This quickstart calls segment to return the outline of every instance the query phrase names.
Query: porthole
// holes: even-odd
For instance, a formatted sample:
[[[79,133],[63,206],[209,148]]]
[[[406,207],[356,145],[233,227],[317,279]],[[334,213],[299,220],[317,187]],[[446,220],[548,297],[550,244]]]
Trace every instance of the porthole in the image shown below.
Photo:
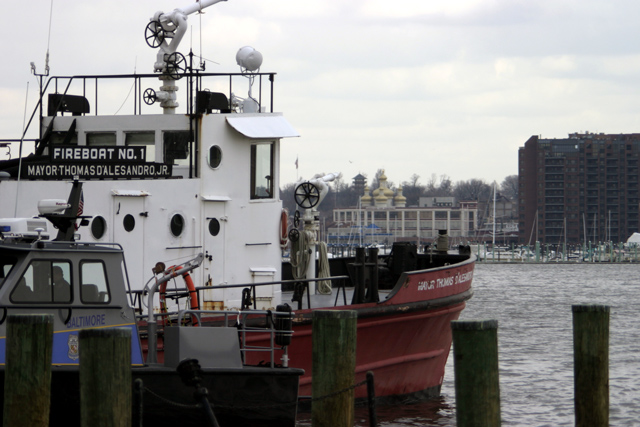
[[[91,232],[95,240],[96,239],[100,239],[104,236],[106,229],[106,221],[103,217],[99,216],[97,216],[92,220],[91,225]]]
[[[208,163],[210,167],[214,169],[218,168],[221,162],[222,153],[220,147],[216,145],[214,145],[209,148],[208,159]]]
[[[184,217],[182,215],[178,214],[174,214],[171,219],[170,224],[170,229],[173,236],[177,237],[181,235],[184,229],[185,223]]]
[[[209,232],[212,236],[216,236],[219,234],[220,230],[220,225],[219,221],[215,218],[211,218],[209,222],[209,227],[208,225]]]
[[[131,232],[135,227],[135,219],[133,215],[129,214],[128,214],[124,217],[123,224],[124,228],[127,232]]]

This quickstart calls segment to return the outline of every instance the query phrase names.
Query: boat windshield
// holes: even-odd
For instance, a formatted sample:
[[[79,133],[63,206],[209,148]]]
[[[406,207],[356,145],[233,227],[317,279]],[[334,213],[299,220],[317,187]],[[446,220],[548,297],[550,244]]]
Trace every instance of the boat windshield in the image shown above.
[[[12,268],[17,264],[18,258],[14,255],[6,253],[0,252],[0,288],[3,284],[5,279],[9,274]]]

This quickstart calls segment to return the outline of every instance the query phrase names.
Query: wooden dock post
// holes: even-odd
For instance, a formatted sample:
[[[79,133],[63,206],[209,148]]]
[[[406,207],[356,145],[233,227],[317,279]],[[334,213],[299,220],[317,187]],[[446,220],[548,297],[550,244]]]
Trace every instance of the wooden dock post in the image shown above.
[[[108,328],[104,329],[83,329],[79,333],[81,415],[81,427],[129,427],[132,423],[132,389],[131,366],[131,330],[124,328]]]
[[[52,347],[53,343],[53,315],[35,314],[33,315],[10,315],[7,320],[6,364],[5,368],[3,425],[7,427],[20,426],[36,426],[49,427]]]
[[[498,361],[497,330],[498,324],[497,320],[485,320],[483,321],[455,321],[451,322],[453,337],[456,408],[457,427],[495,427],[501,425]]]
[[[312,335],[313,339],[312,394],[313,399],[343,390],[348,389],[354,384],[356,355],[357,326],[357,311],[318,310],[313,313]],[[336,395],[312,402],[312,426],[317,427],[352,427],[354,423],[354,390],[351,389]]]
[[[609,425],[609,356],[608,352],[609,340],[609,325],[610,307],[601,305],[573,305],[574,369],[574,383],[575,423],[576,427],[597,427]]]

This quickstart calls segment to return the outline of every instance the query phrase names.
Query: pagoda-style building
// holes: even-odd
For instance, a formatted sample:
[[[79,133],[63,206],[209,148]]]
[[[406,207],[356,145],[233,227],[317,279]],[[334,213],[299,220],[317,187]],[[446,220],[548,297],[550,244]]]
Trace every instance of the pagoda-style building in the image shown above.
[[[406,206],[407,200],[402,193],[402,187],[398,187],[395,191],[389,187],[387,177],[383,169],[377,188],[372,191],[366,184],[366,178],[359,174],[354,180],[362,178],[362,190],[358,205],[354,207],[334,209],[333,214],[334,226],[328,229],[328,243],[354,245],[365,244],[390,244],[396,241],[411,241],[421,244],[429,243],[437,238],[438,230],[446,230],[450,238],[459,238],[460,244],[475,240],[477,225],[477,202],[466,202],[452,203],[447,206]]]

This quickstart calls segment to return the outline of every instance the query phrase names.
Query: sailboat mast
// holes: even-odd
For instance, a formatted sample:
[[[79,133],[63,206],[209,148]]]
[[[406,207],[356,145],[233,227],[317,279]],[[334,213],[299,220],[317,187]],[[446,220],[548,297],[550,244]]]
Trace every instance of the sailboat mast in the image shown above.
[[[496,226],[496,183],[494,180],[494,185],[493,206],[493,232],[492,247],[495,248],[495,244]]]

